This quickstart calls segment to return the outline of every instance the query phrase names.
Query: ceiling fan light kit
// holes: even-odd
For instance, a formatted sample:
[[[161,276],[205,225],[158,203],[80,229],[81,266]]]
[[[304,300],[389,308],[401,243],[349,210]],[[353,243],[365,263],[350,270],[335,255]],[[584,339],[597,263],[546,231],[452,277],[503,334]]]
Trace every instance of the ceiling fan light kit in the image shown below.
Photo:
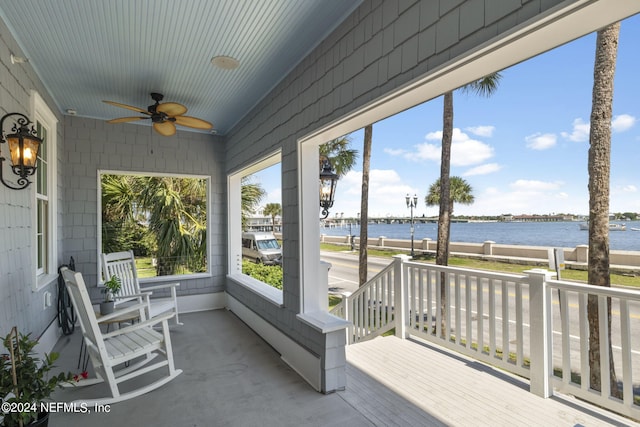
[[[211,59],[212,65],[222,69],[228,70],[232,70],[238,68],[240,64],[238,60],[232,57],[228,56],[216,56]]]
[[[155,131],[161,135],[166,136],[171,136],[176,134],[176,125],[205,130],[209,130],[213,128],[212,124],[204,120],[197,118],[183,115],[188,111],[184,105],[173,102],[160,103],[164,97],[161,93],[151,93],[151,98],[156,102],[145,109],[136,107],[112,101],[102,101],[108,104],[140,113],[145,116],[125,117],[108,120],[107,122],[113,124],[131,122],[140,120],[151,119]]]

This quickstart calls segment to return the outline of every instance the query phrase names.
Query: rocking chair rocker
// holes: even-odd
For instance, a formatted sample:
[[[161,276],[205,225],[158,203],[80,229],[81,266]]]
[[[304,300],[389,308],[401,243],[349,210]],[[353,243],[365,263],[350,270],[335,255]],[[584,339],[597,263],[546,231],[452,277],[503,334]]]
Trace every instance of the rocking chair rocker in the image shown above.
[[[99,399],[78,400],[77,403],[96,404],[109,404],[130,399],[154,390],[167,383],[180,374],[183,370],[175,369],[169,331],[168,322],[176,313],[168,313],[107,333],[101,331],[81,273],[62,267],[61,272],[73,304],[77,311],[85,343],[96,374],[94,379],[82,380],[74,385],[83,386],[106,382],[112,396]],[[162,367],[167,367],[168,374],[152,383],[125,393],[120,393],[119,384]],[[127,313],[138,311],[141,319],[145,319],[145,312],[148,308],[149,293],[133,295],[138,302],[102,317],[101,321],[117,317]],[[164,360],[145,366],[158,354],[164,355]],[[161,330],[155,331],[153,325],[161,324]],[[126,363],[138,358],[142,359],[125,366]],[[115,369],[121,365],[121,369]]]

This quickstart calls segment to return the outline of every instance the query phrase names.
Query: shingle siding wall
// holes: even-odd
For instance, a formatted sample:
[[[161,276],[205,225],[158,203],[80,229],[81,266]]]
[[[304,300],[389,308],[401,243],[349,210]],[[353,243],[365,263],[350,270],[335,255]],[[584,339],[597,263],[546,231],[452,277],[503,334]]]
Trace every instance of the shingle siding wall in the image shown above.
[[[32,187],[25,190],[11,190],[0,184],[0,336],[5,337],[12,326],[16,325],[21,333],[32,333],[34,337],[39,337],[56,317],[56,305],[44,309],[44,292],[51,292],[55,298],[56,292],[56,282],[50,283],[37,292],[33,292],[33,275],[36,260],[32,260],[32,209],[35,203],[35,194]],[[8,113],[18,112],[26,115],[33,120],[31,108],[31,91],[36,90],[54,111],[55,105],[29,64],[11,64],[10,52],[20,56],[21,51],[2,20],[0,20],[0,117]],[[5,177],[13,180],[7,159],[3,164]],[[5,143],[1,148],[3,156],[8,157],[8,149]],[[58,169],[60,171],[60,148],[57,153]],[[62,129],[58,127],[58,141],[62,136]],[[11,121],[4,124],[8,131]],[[59,121],[62,116],[56,113]],[[58,244],[59,254],[62,247]],[[59,190],[58,199],[62,196]]]
[[[278,149],[282,151],[282,193],[283,215],[286,220],[284,231],[284,309],[279,309],[233,283],[227,285],[230,293],[271,323],[316,354],[326,355],[327,345],[319,333],[304,326],[294,317],[300,306],[299,237],[298,221],[297,140],[305,135],[430,72],[445,63],[561,2],[541,0],[459,0],[421,1],[367,0],[312,52],[228,134],[226,157],[228,171],[235,171]]]
[[[100,120],[66,116],[64,120],[65,131],[63,185],[65,192],[62,217],[64,260],[74,257],[77,270],[82,272],[88,285],[93,286],[97,283],[97,224],[98,170],[205,175],[211,177],[211,226],[207,233],[212,240],[211,254],[213,279],[207,278],[185,280],[180,278],[179,296],[222,291],[226,274],[226,179],[224,173],[224,143],[220,137],[207,134],[188,132],[179,129],[175,137],[163,137],[157,134],[148,126],[129,124],[112,125]],[[90,289],[93,298],[100,298],[98,288]]]

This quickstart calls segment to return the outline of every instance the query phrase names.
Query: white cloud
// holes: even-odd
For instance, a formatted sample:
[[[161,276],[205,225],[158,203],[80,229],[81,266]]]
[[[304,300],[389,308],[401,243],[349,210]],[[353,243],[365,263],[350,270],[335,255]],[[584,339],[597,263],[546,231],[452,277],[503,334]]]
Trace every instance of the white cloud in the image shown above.
[[[576,142],[581,142],[588,141],[590,129],[590,122],[585,122],[580,118],[578,118],[573,121],[573,129],[571,133],[566,132],[562,132],[561,135],[568,140]],[[626,114],[623,114],[616,116],[612,119],[611,126],[613,132],[623,132],[633,127],[637,121],[636,117]]]
[[[409,160],[413,160],[417,161],[424,160],[440,161],[441,155],[441,147],[432,144],[426,143],[415,145],[417,152],[409,152],[405,153],[405,157]]]
[[[636,121],[636,118],[630,115],[626,114],[622,114],[614,117],[612,121],[612,130],[615,132],[623,132],[633,127]]]
[[[397,172],[391,169],[372,169],[370,173],[369,186],[369,216],[385,216],[389,213],[404,212],[405,207],[405,194],[423,194],[424,189],[417,188],[405,183]],[[344,212],[346,216],[355,216],[357,212],[360,212],[362,171],[351,171],[342,177],[338,183],[334,207],[331,210],[331,217],[337,212]],[[420,198],[418,211],[422,212],[424,205]]]
[[[573,122],[573,129],[571,133],[561,132],[562,136],[567,139],[574,142],[581,142],[588,141],[589,135],[589,122],[585,123],[581,118],[576,118]]]
[[[528,148],[535,150],[545,150],[551,148],[556,145],[557,139],[556,135],[551,133],[541,134],[542,133],[538,133],[524,137]]]
[[[485,125],[483,126],[468,127],[464,129],[475,135],[483,137],[490,137],[492,136],[495,129],[495,126]]]
[[[454,128],[452,136],[451,159],[452,166],[466,166],[481,163],[494,156],[494,149],[489,145],[477,140],[472,139],[458,128]],[[425,160],[440,161],[441,151],[441,146],[426,142],[421,144],[416,145],[416,152],[412,153],[406,153],[405,158],[413,160]],[[429,132],[425,137],[426,140],[431,141],[433,140],[442,142],[442,131]]]
[[[489,164],[484,164],[470,169],[463,173],[463,177],[464,176],[485,175],[499,171],[503,167],[496,163],[487,163]]]
[[[627,185],[622,188],[622,191],[626,193],[633,193],[638,192],[638,188],[634,185],[630,184],[632,185]]]
[[[560,181],[552,182],[548,182],[537,180],[529,180],[519,179],[509,185],[513,189],[520,191],[538,192],[543,191],[548,191],[555,190],[561,187],[564,184]]]
[[[403,154],[406,153],[406,150],[404,149],[384,148],[383,151],[388,154],[394,156],[398,156]]]

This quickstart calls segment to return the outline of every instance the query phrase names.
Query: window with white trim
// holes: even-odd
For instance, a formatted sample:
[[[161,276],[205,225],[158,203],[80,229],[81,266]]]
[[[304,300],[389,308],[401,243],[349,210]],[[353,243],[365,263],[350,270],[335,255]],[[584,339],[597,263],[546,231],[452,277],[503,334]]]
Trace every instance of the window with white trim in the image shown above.
[[[281,195],[282,188],[281,153],[277,152],[239,171],[228,176],[228,198],[229,276],[240,284],[278,305],[282,304],[282,246],[277,242],[277,248],[272,250],[260,250],[258,238],[268,238],[272,232],[278,238],[283,225]],[[277,206],[279,211],[270,209]],[[261,196],[256,197],[256,189]]]
[[[43,142],[40,149],[37,161],[37,170],[33,178],[34,186],[34,205],[32,217],[33,231],[33,247],[32,251],[34,263],[33,268],[34,279],[32,288],[35,292],[57,278],[56,266],[57,258],[56,216],[57,190],[56,159],[57,147],[57,119],[51,110],[38,93],[32,92],[32,109],[34,126]]]

